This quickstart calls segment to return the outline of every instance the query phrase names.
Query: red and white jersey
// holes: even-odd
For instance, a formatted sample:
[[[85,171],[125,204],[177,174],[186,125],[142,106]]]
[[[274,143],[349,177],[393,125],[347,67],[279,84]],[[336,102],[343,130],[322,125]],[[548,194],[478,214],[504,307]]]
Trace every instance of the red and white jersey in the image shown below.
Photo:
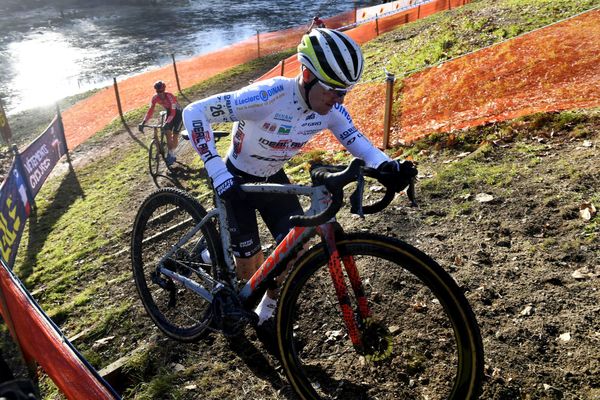
[[[147,113],[142,123],[146,123],[153,115],[156,104],[159,104],[165,108],[168,114],[165,123],[170,123],[176,115],[176,111],[182,109],[178,102],[175,96],[169,92],[165,92],[163,98],[157,93],[153,96]]]
[[[297,80],[292,78],[277,77],[269,80],[258,82],[237,91],[218,94],[190,104],[184,109],[183,116],[185,126],[190,135],[192,144],[204,162],[209,176],[214,178],[222,173],[226,165],[217,153],[210,123],[234,121],[232,144],[228,151],[227,157],[237,169],[256,176],[267,177],[275,173],[309,141],[315,134],[324,129],[330,129],[336,138],[352,155],[365,161],[367,166],[375,168],[390,158],[372,144],[354,125],[351,117],[342,104],[336,104],[327,115],[321,115],[309,109],[299,91]]]

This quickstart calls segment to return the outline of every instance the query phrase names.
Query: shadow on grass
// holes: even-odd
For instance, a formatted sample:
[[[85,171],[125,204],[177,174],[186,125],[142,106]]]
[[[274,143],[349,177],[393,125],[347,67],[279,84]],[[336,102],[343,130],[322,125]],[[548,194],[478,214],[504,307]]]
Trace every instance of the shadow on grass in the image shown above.
[[[20,275],[23,280],[31,275],[37,262],[37,256],[43,247],[52,228],[65,211],[79,198],[86,198],[69,159],[69,166],[68,171],[61,183],[52,202],[43,214],[37,214],[37,208],[33,208],[29,218],[29,233],[25,259],[20,270]]]

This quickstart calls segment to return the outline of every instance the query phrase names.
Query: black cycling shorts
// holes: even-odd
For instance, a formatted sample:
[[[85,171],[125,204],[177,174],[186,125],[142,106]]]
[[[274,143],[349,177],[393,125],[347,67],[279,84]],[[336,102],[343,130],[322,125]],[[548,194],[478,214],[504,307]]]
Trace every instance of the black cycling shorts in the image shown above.
[[[303,210],[296,195],[288,194],[245,193],[245,199],[234,199],[230,203],[234,221],[230,221],[232,248],[235,255],[242,258],[248,258],[258,253],[261,248],[256,212],[258,211],[276,242],[282,240],[293,227],[288,220],[290,215],[303,215]],[[258,182],[267,183],[290,184],[289,180],[283,169],[266,178],[248,174],[235,168],[228,160],[226,164],[229,171],[241,178],[242,183],[254,183]]]
[[[174,133],[177,134],[181,131],[183,123],[182,114],[182,110],[178,109],[177,108],[176,113],[176,114],[172,121],[168,123],[165,123],[163,127],[166,130],[170,130]]]

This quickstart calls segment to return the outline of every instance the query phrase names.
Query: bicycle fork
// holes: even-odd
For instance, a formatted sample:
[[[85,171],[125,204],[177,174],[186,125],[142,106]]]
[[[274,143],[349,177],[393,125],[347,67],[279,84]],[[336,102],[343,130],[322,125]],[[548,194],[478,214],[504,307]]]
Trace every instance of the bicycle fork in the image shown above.
[[[384,325],[374,320],[354,258],[350,255],[340,257],[336,243],[335,232],[342,229],[337,223],[327,223],[319,226],[318,230],[328,252],[328,269],[332,280],[349,337],[355,349],[369,361],[380,361],[390,356],[392,351],[392,341],[390,332]],[[342,268],[343,264],[354,294],[357,305],[356,314],[353,309]]]

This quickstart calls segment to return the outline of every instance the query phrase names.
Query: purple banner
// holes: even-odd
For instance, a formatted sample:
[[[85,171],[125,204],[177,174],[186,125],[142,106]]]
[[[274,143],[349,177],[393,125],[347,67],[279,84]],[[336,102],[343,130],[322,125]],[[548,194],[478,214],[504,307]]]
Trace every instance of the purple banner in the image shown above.
[[[9,173],[5,180],[0,187],[0,256],[5,263],[11,268],[13,267],[19,244],[26,220],[30,213],[31,209],[27,194],[24,177],[19,173],[14,161]]]
[[[48,176],[61,157],[67,152],[66,145],[59,120],[55,118],[45,131],[21,153],[21,157],[26,177],[30,187],[32,196],[35,197]]]

